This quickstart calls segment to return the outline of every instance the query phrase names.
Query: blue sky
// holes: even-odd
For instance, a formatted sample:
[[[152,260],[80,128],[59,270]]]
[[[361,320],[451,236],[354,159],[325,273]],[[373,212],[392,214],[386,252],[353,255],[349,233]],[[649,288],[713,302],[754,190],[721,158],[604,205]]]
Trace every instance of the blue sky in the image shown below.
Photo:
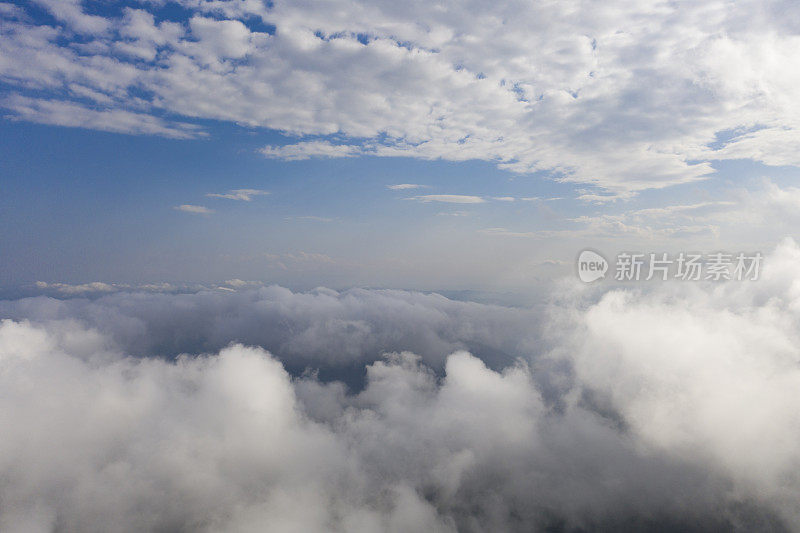
[[[9,289],[44,283],[216,282],[234,278],[308,287],[384,286],[429,289],[522,289],[568,272],[577,251],[588,246],[606,250],[765,249],[794,232],[800,196],[795,146],[800,117],[792,96],[794,73],[762,58],[789,57],[796,36],[781,23],[781,3],[746,6],[759,16],[749,24],[713,2],[704,7],[719,16],[699,20],[694,6],[642,4],[633,23],[610,8],[585,19],[542,6],[477,6],[472,20],[457,5],[438,12],[419,2],[400,14],[388,3],[340,2],[337,10],[320,3],[182,2],[109,4],[74,0],[2,3],[4,61],[0,63],[2,232],[3,263],[0,284]],[[248,189],[259,191],[247,201],[207,196]],[[390,189],[397,184],[416,184],[418,188]]]
[[[2,167],[4,175],[14,177],[5,184],[2,207],[9,231],[3,233],[3,245],[16,260],[6,272],[8,283],[62,280],[84,283],[100,278],[126,282],[167,281],[215,281],[223,277],[255,276],[263,265],[240,265],[221,256],[308,252],[364,260],[374,251],[389,257],[415,249],[426,236],[466,237],[488,225],[518,224],[522,227],[547,225],[573,207],[574,188],[535,176],[518,177],[483,162],[432,162],[401,158],[387,160],[371,157],[290,162],[267,160],[255,152],[266,141],[284,142],[275,132],[252,132],[235,127],[217,126],[209,139],[188,141],[116,134],[9,121],[3,124]],[[423,203],[405,199],[425,194],[445,194],[564,197],[548,203],[491,201],[480,204]],[[238,188],[270,191],[247,202],[206,197],[210,193],[222,193]],[[195,215],[173,209],[185,203],[204,206],[214,211],[209,215]],[[425,188],[392,190],[387,186],[412,182],[424,184]]]

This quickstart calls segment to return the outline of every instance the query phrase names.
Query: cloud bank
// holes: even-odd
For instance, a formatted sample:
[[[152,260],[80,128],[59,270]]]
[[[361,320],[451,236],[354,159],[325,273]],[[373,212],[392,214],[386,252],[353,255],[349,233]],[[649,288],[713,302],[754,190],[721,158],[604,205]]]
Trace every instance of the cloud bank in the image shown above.
[[[800,404],[800,249],[789,240],[766,258],[761,281],[736,284],[671,284],[605,291],[564,281],[547,307],[538,310],[505,308],[401,291],[293,292],[276,287],[228,292],[185,294],[113,293],[92,300],[36,298],[2,302],[0,334],[0,412],[4,430],[0,446],[0,526],[4,531],[99,530],[255,531],[268,524],[273,531],[646,531],[796,531],[800,530]],[[365,375],[362,385],[350,388],[321,369],[352,367],[354,360]]]

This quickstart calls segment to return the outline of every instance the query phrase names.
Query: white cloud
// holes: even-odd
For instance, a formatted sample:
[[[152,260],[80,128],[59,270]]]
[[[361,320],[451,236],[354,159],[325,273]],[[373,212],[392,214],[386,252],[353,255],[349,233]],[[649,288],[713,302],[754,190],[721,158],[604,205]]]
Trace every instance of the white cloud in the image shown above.
[[[548,198],[536,197],[523,197],[519,200],[532,202],[543,201],[553,201],[565,199],[562,197],[552,197]]]
[[[259,150],[261,154],[270,159],[280,159],[290,161],[306,160],[315,157],[337,158],[352,157],[362,154],[362,149],[356,146],[344,145],[336,145],[326,141],[309,141],[300,143],[281,146],[266,146]]]
[[[695,247],[700,245],[718,247],[723,243],[727,246],[755,245],[762,246],[765,241],[770,241],[777,234],[791,234],[798,221],[798,207],[800,203],[800,189],[788,186],[782,187],[770,181],[766,180],[748,189],[734,189],[718,195],[720,199],[626,210],[613,210],[607,207],[606,212],[572,218],[567,220],[574,227],[545,232],[550,236],[562,238],[584,238],[588,237],[610,239],[630,245],[656,239],[662,242],[682,243]]]
[[[641,209],[631,213],[632,216],[645,217],[652,218],[673,216],[677,214],[692,213],[709,208],[713,209],[723,207],[735,206],[738,203],[731,201],[715,201],[711,202],[700,202],[692,204],[676,205],[670,205],[661,207]]]
[[[397,184],[387,185],[387,188],[391,190],[408,190],[422,188],[427,187],[424,185],[404,183],[402,184]]]
[[[706,284],[676,283],[598,293],[572,278],[559,286],[545,312],[453,301],[434,294],[356,290],[341,293],[322,288],[302,295],[277,287],[189,294],[112,294],[95,299],[57,300],[43,297],[1,302],[0,339],[0,410],[6,422],[0,449],[0,527],[8,531],[53,529],[118,531],[176,529],[243,531],[269,524],[277,530],[330,531],[527,531],[548,529],[619,530],[622,524],[725,531],[796,530],[800,525],[800,484],[795,474],[800,456],[800,366],[800,249],[789,240],[765,258],[762,279],[753,283]],[[325,371],[349,369],[355,360],[364,386],[349,391],[342,383],[321,378]],[[266,333],[280,336],[270,341],[283,355],[228,342]],[[323,365],[318,372],[301,370],[314,352]],[[426,353],[422,358],[407,351],[379,354],[403,344]],[[521,357],[491,358],[513,346]],[[458,343],[475,345],[474,355],[456,347]],[[279,361],[295,362],[293,378]],[[231,279],[227,288],[244,288],[247,283]]]
[[[647,450],[665,450],[710,470],[727,471],[738,490],[751,491],[781,508],[788,529],[800,527],[800,508],[790,495],[800,488],[796,479],[786,477],[800,459],[800,448],[796,444],[798,437],[798,411],[794,391],[800,382],[800,332],[797,312],[800,253],[795,243],[786,241],[768,258],[761,281],[748,284],[701,288],[695,286],[665,285],[651,294],[617,290],[606,295],[581,318],[586,331],[574,356],[579,379],[595,391],[601,391],[605,401],[615,408]]]
[[[365,155],[461,161],[476,159],[490,161],[515,172],[553,171],[555,178],[594,186],[586,200],[599,201],[712,176],[711,160],[747,158],[770,164],[799,165],[794,149],[800,130],[800,108],[796,104],[797,69],[790,68],[798,39],[790,22],[797,17],[797,4],[779,0],[738,3],[733,10],[724,0],[669,4],[614,1],[590,12],[577,3],[452,6],[441,10],[430,4],[411,2],[404,11],[387,2],[277,2],[269,8],[260,2],[182,2],[191,14],[187,23],[156,22],[144,9],[125,11],[119,20],[87,14],[79,1],[42,0],[41,4],[66,26],[35,26],[14,12],[0,35],[0,77],[14,92],[44,89],[60,96],[37,104],[39,110],[18,113],[25,120],[158,135],[195,137],[198,130],[160,117],[193,117],[271,128],[302,137],[296,144],[264,147],[264,156],[289,160]],[[87,109],[69,87],[112,100],[101,112]],[[243,21],[252,15],[277,28],[273,35],[251,31]],[[46,106],[78,109],[51,114]],[[82,42],[69,42],[74,31],[83,33]],[[335,143],[318,137],[335,134]]]
[[[180,139],[190,139],[206,136],[200,127],[191,124],[166,121],[148,114],[131,112],[120,109],[93,109],[73,102],[24,97],[19,95],[12,95],[0,101],[0,105],[13,113],[10,118],[32,122],[113,132],[140,135],[159,135],[165,137]]]
[[[35,0],[35,2],[45,9],[57,19],[68,24],[70,28],[80,33],[91,34],[100,34],[108,30],[111,26],[111,22],[100,16],[86,14],[83,10],[81,4],[81,0]]]
[[[41,281],[37,281],[35,285],[38,289],[43,290],[53,289],[59,293],[69,295],[92,293],[112,292],[123,288],[127,288],[127,285],[114,284],[110,284],[103,282],[92,282],[84,284],[49,283]]]
[[[253,282],[249,282],[236,278],[238,279],[234,279],[228,280],[225,283],[230,286],[236,288],[241,288],[246,287],[252,283]]]
[[[213,213],[214,211],[206,207],[197,205],[185,204],[180,205],[173,208],[176,210],[188,213],[197,214],[201,214],[205,215]]]
[[[478,196],[462,195],[440,194],[438,195],[423,195],[410,198],[424,203],[433,202],[451,203],[460,204],[474,204],[483,203],[486,201],[481,197]]]
[[[269,191],[254,189],[235,189],[225,193],[209,193],[205,195],[209,197],[226,199],[244,201],[250,202],[254,196],[269,195]]]
[[[324,289],[303,293],[250,281],[246,287],[233,279],[222,284],[242,291],[233,297],[215,295],[205,286],[179,286],[177,295],[138,291],[133,301],[125,292],[111,293],[89,301],[81,299],[60,301],[44,298],[0,302],[0,316],[41,322],[70,318],[102,331],[119,344],[120,351],[155,356],[221,350],[231,341],[231,335],[243,343],[262,346],[287,363],[323,365],[337,361],[347,364],[359,361],[374,361],[384,351],[413,350],[432,366],[441,367],[445,354],[482,345],[500,362],[508,363],[535,347],[536,330],[530,325],[539,322],[536,310],[508,309],[449,300],[438,295],[403,291],[354,289],[340,292]],[[329,267],[338,260],[321,253],[296,251],[282,254],[268,254],[268,260],[287,269],[297,270],[318,265]]]
[[[19,6],[4,2],[0,3],[0,15],[11,20],[27,20],[28,18],[26,14],[24,9]]]
[[[194,16],[189,22],[192,34],[199,38],[201,49],[210,53],[219,58],[241,58],[248,54],[251,49],[251,33],[243,23],[237,20],[217,20],[209,18]]]

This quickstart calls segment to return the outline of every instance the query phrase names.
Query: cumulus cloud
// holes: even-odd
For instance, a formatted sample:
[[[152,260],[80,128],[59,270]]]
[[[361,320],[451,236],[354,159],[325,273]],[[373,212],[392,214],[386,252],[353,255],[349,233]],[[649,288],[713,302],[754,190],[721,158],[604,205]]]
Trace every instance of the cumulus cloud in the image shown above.
[[[203,49],[220,58],[242,58],[251,50],[251,33],[243,23],[237,20],[218,20],[196,16],[189,21],[192,34],[198,38]]]
[[[66,23],[74,30],[80,33],[89,34],[99,34],[108,30],[111,25],[110,21],[100,16],[91,15],[84,12],[81,0],[37,0],[34,2],[45,9],[57,19]]]
[[[482,159],[514,172],[549,171],[554,178],[590,185],[587,201],[629,197],[640,190],[696,181],[713,175],[713,160],[745,158],[773,165],[798,165],[796,150],[800,120],[795,94],[799,72],[791,67],[798,40],[793,23],[798,18],[797,3],[780,0],[739,2],[734,10],[723,0],[678,3],[614,1],[589,11],[580,2],[447,5],[443,7],[413,1],[400,11],[392,2],[209,2],[181,1],[187,15],[182,19],[155,21],[153,3],[126,10],[118,17],[90,14],[78,0],[39,0],[58,22],[51,25],[37,24],[19,10],[3,10],[0,76],[15,99],[39,95],[33,101],[10,106],[21,120],[178,137],[196,137],[202,133],[179,118],[220,120],[281,131],[300,140],[260,150],[267,157],[289,160],[366,155],[459,161]],[[86,107],[87,99],[103,108]]]
[[[758,282],[719,284],[675,283],[607,291],[565,280],[545,309],[530,310],[454,301],[432,294],[362,290],[295,293],[275,287],[248,290],[248,281],[230,280],[227,285],[242,292],[204,291],[192,294],[115,293],[94,299],[31,298],[0,303],[0,415],[6,423],[0,446],[0,526],[8,531],[89,530],[151,530],[250,531],[268,523],[277,531],[500,531],[563,530],[800,531],[800,419],[796,390],[800,384],[800,247],[788,240],[765,259],[763,275]],[[357,353],[364,386],[349,389],[333,376],[291,361],[313,353],[330,367],[348,368]],[[508,356],[487,364],[500,349]]]

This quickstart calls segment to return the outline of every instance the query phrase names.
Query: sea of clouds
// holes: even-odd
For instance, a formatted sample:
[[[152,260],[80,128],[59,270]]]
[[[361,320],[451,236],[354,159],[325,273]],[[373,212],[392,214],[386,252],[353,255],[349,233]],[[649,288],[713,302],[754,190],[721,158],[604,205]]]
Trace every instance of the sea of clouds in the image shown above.
[[[568,279],[555,286],[551,299],[536,309],[453,301],[439,295],[387,290],[312,291],[299,294],[276,286],[186,294],[122,291],[91,298],[34,297],[0,302],[0,530],[12,532],[63,531],[665,531],[800,531],[800,247],[788,240],[765,258],[763,277],[756,282],[641,284],[603,290]]]

